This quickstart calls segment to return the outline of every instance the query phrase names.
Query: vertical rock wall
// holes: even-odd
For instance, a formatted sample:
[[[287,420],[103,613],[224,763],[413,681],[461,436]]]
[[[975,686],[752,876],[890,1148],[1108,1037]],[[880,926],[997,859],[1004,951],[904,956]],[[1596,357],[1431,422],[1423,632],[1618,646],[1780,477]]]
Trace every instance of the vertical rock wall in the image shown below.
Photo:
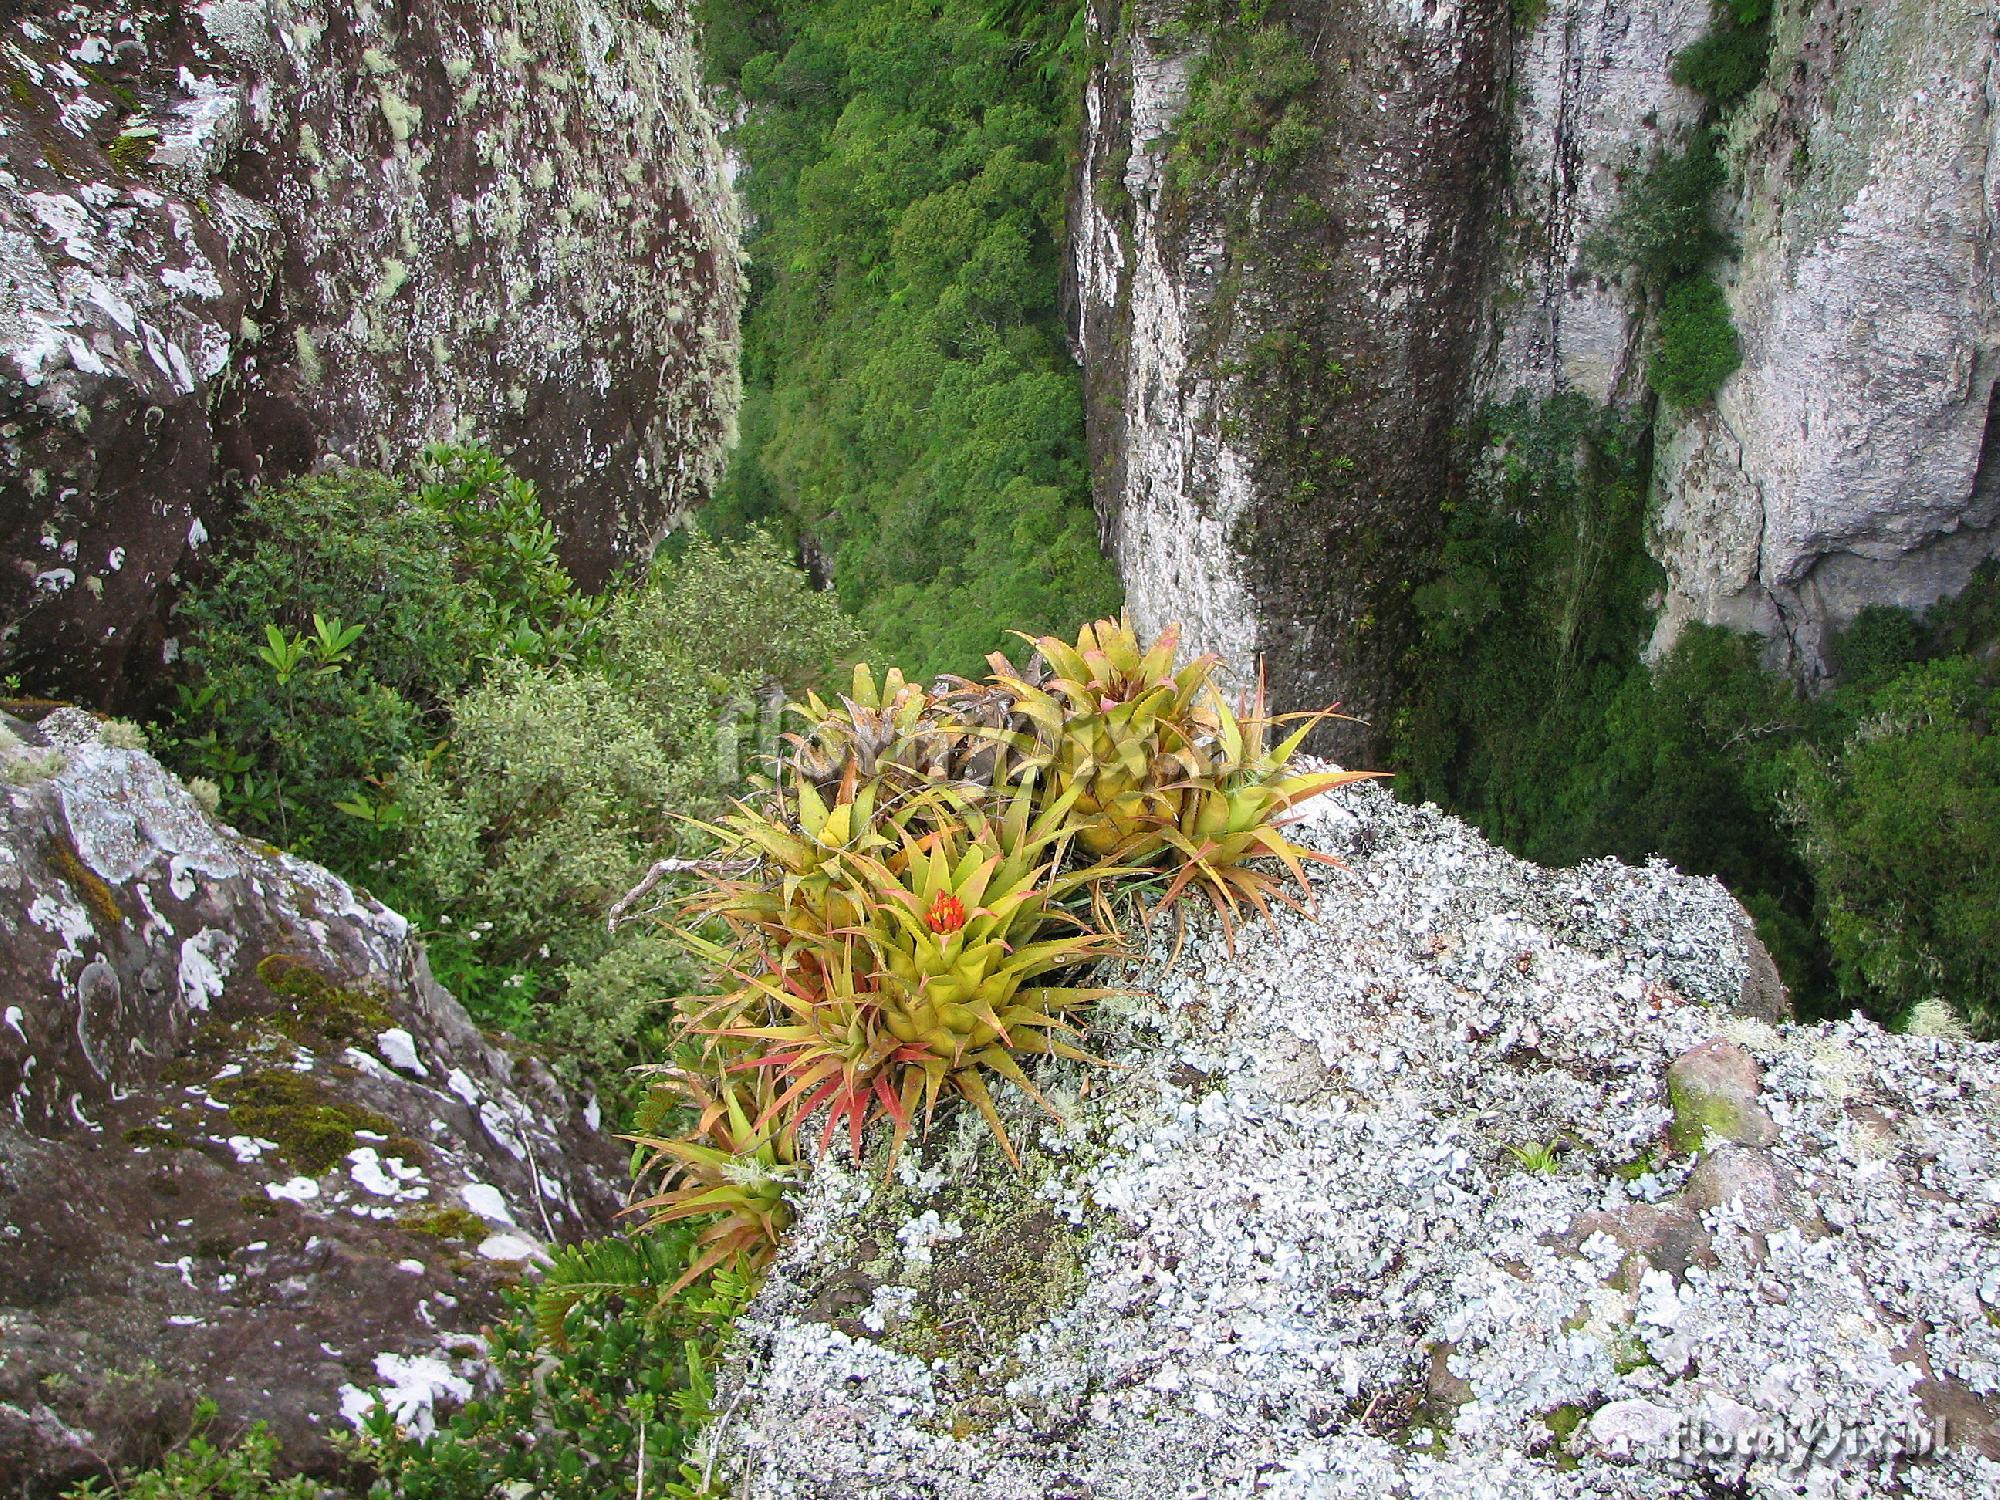
[[[0,576],[0,662],[46,687],[112,706],[145,698],[172,649],[167,619],[175,578],[228,531],[231,493],[242,481],[300,471],[327,455],[352,463],[399,463],[428,441],[470,435],[492,442],[539,484],[570,564],[592,584],[646,551],[668,523],[707,493],[734,422],[740,273],[731,198],[697,81],[685,5],[601,0],[448,0],[422,6],[265,0],[58,5],[35,0],[0,22]]]
[[[1731,121],[1729,154],[1742,182],[1735,209],[1742,257],[1725,278],[1745,360],[1710,409],[1666,426],[1656,478],[1657,552],[1670,577],[1657,643],[1664,644],[1690,619],[1758,630],[1774,640],[1773,656],[1808,680],[1826,670],[1827,635],[1870,603],[1920,607],[1962,588],[1979,562],[2000,550],[2000,263],[2000,6],[1989,0],[1846,0],[1780,6],[1770,82]]]
[[[1191,185],[1176,177],[1172,135],[1208,43],[1166,4],[1096,5],[1092,19],[1106,58],[1091,79],[1086,146],[1074,227],[1080,346],[1087,366],[1099,510],[1140,623],[1187,620],[1194,644],[1221,652],[1246,679],[1261,654],[1277,702],[1290,709],[1341,700],[1349,712],[1375,718],[1392,703],[1396,664],[1411,636],[1408,592],[1449,482],[1450,431],[1468,388],[1490,206],[1498,173],[1508,6],[1498,0],[1419,5],[1369,3],[1272,5],[1264,24],[1285,27],[1319,70],[1309,98],[1320,138],[1289,171],[1245,159],[1216,181]],[[1329,748],[1364,752],[1380,738],[1367,727],[1344,726]]]
[[[1074,234],[1079,343],[1086,362],[1100,513],[1136,613],[1149,626],[1177,616],[1245,673],[1260,653],[1287,708],[1339,699],[1378,719],[1394,706],[1397,659],[1413,632],[1406,590],[1429,566],[1439,510],[1462,480],[1463,444],[1485,402],[1576,391],[1603,405],[1647,405],[1652,309],[1627,276],[1587,253],[1641,173],[1700,123],[1704,102],[1672,81],[1673,58],[1710,28],[1708,0],[1549,0],[1545,6],[1304,2],[1270,7],[1321,69],[1309,102],[1321,136],[1288,175],[1247,167],[1187,191],[1173,182],[1172,150],[1205,42],[1161,4],[1100,5]],[[1656,647],[1693,619],[1764,632],[1775,662],[1809,680],[1826,669],[1827,636],[1872,602],[1916,607],[1957,589],[2000,545],[2000,338],[1994,252],[2000,202],[2000,4],[1993,0],[1779,0],[1768,80],[1729,116],[1722,216],[1740,240],[1740,256],[1719,266],[1746,356],[1710,410],[1661,412],[1649,543],[1667,574]]]

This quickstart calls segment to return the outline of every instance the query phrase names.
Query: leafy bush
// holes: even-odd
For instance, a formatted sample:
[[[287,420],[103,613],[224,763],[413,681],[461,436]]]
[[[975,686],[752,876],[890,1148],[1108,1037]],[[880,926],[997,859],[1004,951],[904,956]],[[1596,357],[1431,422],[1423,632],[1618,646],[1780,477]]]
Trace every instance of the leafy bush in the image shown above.
[[[658,1039],[658,1001],[689,978],[685,959],[635,930],[616,939],[604,929],[607,910],[638,881],[661,846],[688,838],[687,816],[712,814],[755,766],[763,705],[821,684],[860,638],[829,595],[815,592],[767,536],[725,546],[698,537],[604,613],[596,658],[586,666],[503,665],[452,705],[449,736],[433,754],[408,766],[399,788],[410,831],[398,877],[407,897],[432,922],[432,962],[478,1017],[561,1047],[560,1068],[610,1086]]]
[[[1667,293],[1659,321],[1656,346],[1649,365],[1649,378],[1654,389],[1674,407],[1691,408],[1708,401],[1742,362],[1741,346],[1723,289],[1711,277],[1699,276],[1677,284]]]
[[[1838,742],[1799,747],[1786,762],[1800,847],[1817,883],[1822,922],[1840,996],[1887,1019],[1905,1019],[1923,1001],[1944,1000],[1987,1035],[2000,1025],[2000,873],[1991,856],[2000,835],[2000,742],[1991,731],[2000,706],[2000,679],[1990,658],[1954,655],[1905,667],[1894,675],[1845,689],[1827,709],[1828,721],[1848,726]]]
[[[747,1297],[747,1286],[728,1275],[710,1276],[688,1291],[668,1291],[687,1264],[694,1231],[682,1227],[633,1240],[614,1239],[560,1250],[536,1293],[512,1292],[508,1319],[488,1332],[488,1352],[497,1377],[495,1390],[467,1404],[434,1436],[422,1442],[399,1430],[386,1410],[367,1420],[357,1455],[382,1476],[368,1492],[372,1500],[478,1500],[514,1494],[582,1500],[633,1491],[682,1498],[700,1493],[700,1474],[687,1463],[690,1444],[708,1418],[713,1360]]]
[[[1680,151],[1663,153],[1627,192],[1615,214],[1587,247],[1591,259],[1601,267],[1629,264],[1637,268],[1646,286],[1656,289],[1701,273],[1713,259],[1732,250],[1734,241],[1716,224],[1714,198],[1729,179],[1710,131],[1701,130]]]
[[[554,554],[554,537],[529,486],[480,449],[437,448],[427,455],[415,486],[370,470],[318,475],[258,491],[247,502],[237,541],[183,598],[178,610],[186,675],[165,748],[180,768],[219,786],[224,814],[239,825],[355,875],[365,874],[393,843],[396,809],[389,785],[402,761],[429,749],[451,698],[495,659],[557,659],[586,647],[595,605],[577,594]]]
[[[1321,130],[1313,122],[1308,95],[1320,71],[1292,34],[1280,26],[1250,32],[1224,31],[1204,57],[1192,83],[1189,104],[1177,124],[1172,159],[1175,184],[1183,193],[1214,184],[1245,161],[1281,170],[1292,165],[1320,138]]]
[[[1711,28],[1705,36],[1675,57],[1672,73],[1673,81],[1705,97],[1715,108],[1727,108],[1751,92],[1765,75],[1773,42],[1770,25],[1771,0],[1713,0]]]
[[[64,1500],[98,1500],[114,1494],[124,1500],[320,1500],[329,1493],[322,1485],[304,1478],[272,1479],[281,1450],[263,1422],[254,1423],[234,1442],[217,1445],[208,1435],[219,1409],[206,1399],[196,1404],[192,1427],[186,1439],[154,1469],[124,1471],[110,1490],[100,1489],[96,1481],[88,1481],[67,1491]]]

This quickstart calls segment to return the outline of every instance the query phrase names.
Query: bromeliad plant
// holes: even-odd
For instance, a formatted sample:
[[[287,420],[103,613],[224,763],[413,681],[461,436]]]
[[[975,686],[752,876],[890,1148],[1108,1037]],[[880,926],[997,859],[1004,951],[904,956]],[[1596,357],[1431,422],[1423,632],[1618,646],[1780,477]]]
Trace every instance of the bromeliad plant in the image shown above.
[[[712,1268],[725,1267],[740,1276],[755,1276],[767,1264],[792,1216],[783,1194],[800,1176],[794,1118],[771,1109],[771,1079],[730,1074],[715,1082],[675,1069],[663,1069],[640,1123],[658,1125],[669,1110],[688,1109],[697,1115],[691,1129],[679,1137],[663,1137],[644,1130],[626,1138],[634,1144],[633,1178],[642,1186],[657,1175],[665,1185],[629,1205],[628,1213],[645,1215],[648,1230],[691,1219],[707,1221],[695,1236],[687,1268],[663,1295],[671,1297]]]
[[[747,973],[745,989],[725,1003],[741,1015],[751,995],[770,998],[780,1013],[765,1024],[734,1023],[719,1034],[726,1040],[758,1044],[735,1068],[775,1071],[787,1084],[773,1108],[779,1113],[826,1111],[822,1149],[844,1123],[856,1156],[868,1123],[880,1115],[894,1122],[893,1161],[919,1113],[928,1122],[945,1093],[961,1094],[981,1112],[1010,1158],[1015,1155],[984,1077],[997,1074],[1046,1107],[1015,1054],[1087,1057],[1061,1036],[1074,1030],[1065,1018],[1110,991],[1044,980],[1114,954],[1117,944],[1062,910],[1064,897],[1116,872],[1098,863],[1065,869],[1074,793],[1037,812],[1032,782],[1024,782],[992,817],[971,801],[958,804],[961,815],[921,835],[903,828],[899,845],[884,856],[858,855],[847,864],[857,921],[820,937],[834,950],[817,965],[818,989],[791,982],[782,959],[814,936],[795,932],[762,950],[763,971]]]
[[[720,844],[676,936],[720,978],[715,992],[676,1001],[681,1041],[697,1065],[671,1085],[696,1119],[688,1136],[646,1135],[637,1142],[652,1194],[633,1206],[661,1224],[710,1216],[690,1277],[723,1265],[748,1275],[764,1264],[788,1218],[782,1195],[799,1168],[801,1124],[816,1116],[820,1151],[841,1135],[857,1159],[873,1122],[890,1123],[889,1164],[951,1096],[970,1102],[1019,1165],[990,1084],[1002,1078],[1053,1115],[1023,1063],[1044,1055],[1095,1062],[1078,1044],[1082,1015],[1112,990],[1083,981],[1087,968],[1124,952],[1113,903],[1151,893],[1147,918],[1198,891],[1211,902],[1231,942],[1246,905],[1268,916],[1271,899],[1310,904],[1307,863],[1338,863],[1288,840],[1281,828],[1299,802],[1372,773],[1290,770],[1303,739],[1329,714],[1310,715],[1275,743],[1261,688],[1233,710],[1217,687],[1214,657],[1178,662],[1175,630],[1143,646],[1127,619],[1088,625],[1075,642],[1043,637],[1025,668],[996,655],[985,682],[946,678],[930,689],[861,667],[835,705],[809,695],[770,788],[705,829]]]

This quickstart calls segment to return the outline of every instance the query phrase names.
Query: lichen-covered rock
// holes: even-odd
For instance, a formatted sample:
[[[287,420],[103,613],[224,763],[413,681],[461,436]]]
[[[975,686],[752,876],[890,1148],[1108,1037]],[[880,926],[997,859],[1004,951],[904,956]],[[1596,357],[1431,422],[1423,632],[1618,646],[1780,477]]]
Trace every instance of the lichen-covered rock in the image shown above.
[[[731,194],[697,82],[685,5],[595,0],[454,0],[422,6],[265,0],[69,5],[33,0],[0,21],[0,558],[0,651],[47,688],[107,706],[146,698],[159,672],[174,578],[227,531],[234,484],[301,471],[329,453],[354,464],[398,463],[432,440],[478,435],[538,483],[570,566],[590,585],[647,551],[670,521],[706,495],[734,421],[740,272]]]
[[[194,1397],[217,1399],[227,1429],[263,1416],[299,1462],[326,1462],[328,1437],[361,1410],[378,1384],[420,1428],[438,1403],[465,1399],[482,1379],[480,1328],[498,1310],[498,1291],[554,1243],[606,1228],[619,1200],[619,1155],[596,1130],[595,1105],[569,1096],[535,1057],[481,1035],[432,977],[406,922],[320,868],[236,836],[144,752],[105,744],[86,715],[67,709],[40,734],[16,722],[0,740],[0,1492],[46,1494],[112,1463],[145,1459],[182,1433]]]
[[[2000,4],[1987,0],[1828,0],[1778,6],[1771,80],[1732,121],[1729,157],[1740,168],[1740,257],[1727,288],[1745,359],[1712,406],[1677,424],[1662,447],[1656,483],[1663,502],[1655,546],[1670,581],[1656,644],[1665,646],[1690,619],[1759,631],[1775,642],[1775,655],[1807,679],[1827,672],[1828,635],[1872,603],[1918,608],[1962,589],[1979,563],[2000,551],[2000,283],[1994,260],[2000,225]]]
[[[1298,836],[1349,865],[1318,880],[1318,915],[1247,926],[1231,954],[1207,926],[1174,958],[1164,937],[1092,1040],[1122,1066],[1045,1073],[1066,1126],[1014,1111],[1025,1171],[1012,1174],[976,1120],[953,1121],[884,1181],[880,1163],[822,1162],[805,1193],[795,1240],[742,1324],[743,1350],[721,1396],[715,1462],[753,1497],[1132,1500],[1167,1495],[1314,1497],[1958,1497],[2000,1490],[2000,1185],[1993,1047],[1887,1035],[1863,1022],[1775,1026],[1736,1012],[1752,967],[1738,907],[1717,883],[1605,861],[1560,873],[1524,865],[1433,810],[1353,787],[1308,806]],[[1675,1149],[1667,1077],[1674,1060],[1720,1037],[1756,1064],[1774,1141]]]

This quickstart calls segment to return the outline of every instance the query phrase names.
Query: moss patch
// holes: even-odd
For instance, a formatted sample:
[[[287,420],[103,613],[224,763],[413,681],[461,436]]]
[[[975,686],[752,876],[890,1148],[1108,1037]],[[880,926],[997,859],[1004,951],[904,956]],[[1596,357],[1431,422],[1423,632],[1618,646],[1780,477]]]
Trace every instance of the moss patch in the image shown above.
[[[99,923],[107,927],[114,928],[125,925],[127,918],[111,887],[84,862],[74,848],[60,839],[54,839],[48,844],[47,857],[63,878],[77,893]]]
[[[271,954],[259,962],[255,970],[260,980],[286,1004],[275,1022],[278,1029],[300,1045],[322,1052],[370,1039],[394,1024],[380,997],[367,991],[346,986],[297,955]]]
[[[190,1147],[189,1141],[171,1129],[157,1125],[146,1125],[127,1129],[122,1137],[129,1146],[182,1150]]]
[[[408,1210],[397,1216],[397,1225],[409,1232],[441,1240],[474,1241],[484,1239],[488,1231],[485,1221],[463,1208],[437,1206],[428,1208]]]
[[[387,1134],[395,1129],[390,1121],[368,1109],[338,1100],[308,1076],[283,1070],[261,1070],[217,1085],[216,1095],[228,1105],[229,1124],[239,1133],[276,1142],[284,1159],[298,1170],[317,1176],[329,1170],[354,1147],[358,1129]]]
[[[1562,1405],[1542,1414],[1541,1421],[1551,1434],[1547,1456],[1557,1469],[1567,1471],[1579,1466],[1579,1457],[1569,1448],[1572,1440],[1588,1414],[1583,1407],[1572,1403]]]

